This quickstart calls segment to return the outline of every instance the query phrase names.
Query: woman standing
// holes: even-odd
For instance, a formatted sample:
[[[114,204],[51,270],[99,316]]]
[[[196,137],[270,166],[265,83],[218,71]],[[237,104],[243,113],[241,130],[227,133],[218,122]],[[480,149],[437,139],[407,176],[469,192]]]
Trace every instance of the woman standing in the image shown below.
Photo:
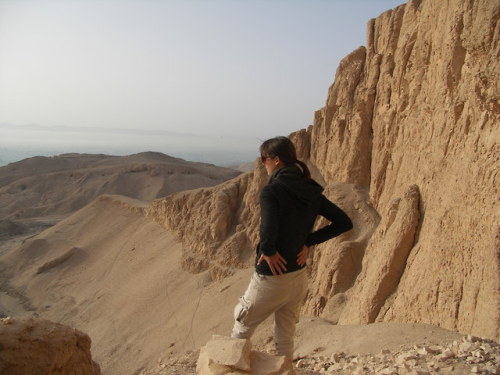
[[[351,229],[352,223],[348,216],[322,194],[323,188],[313,180],[307,167],[302,161],[297,160],[295,147],[287,137],[276,137],[263,142],[260,148],[261,160],[270,178],[260,195],[261,218],[260,231],[260,241],[256,251],[255,272],[246,291],[235,308],[235,322],[231,337],[249,339],[257,326],[274,312],[275,320],[274,340],[278,354],[293,358],[295,326],[299,318],[300,308],[307,291],[307,276],[305,268],[309,247],[337,236]],[[315,220],[319,214],[329,220],[330,224],[312,233]]]

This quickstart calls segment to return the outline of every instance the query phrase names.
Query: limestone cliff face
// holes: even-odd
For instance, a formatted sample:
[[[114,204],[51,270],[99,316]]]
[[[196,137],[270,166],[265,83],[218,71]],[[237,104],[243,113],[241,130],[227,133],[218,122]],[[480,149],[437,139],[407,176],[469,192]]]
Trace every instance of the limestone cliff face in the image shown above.
[[[461,332],[496,338],[500,337],[500,229],[499,225],[500,97],[500,0],[452,0],[445,2],[433,0],[413,0],[368,22],[367,46],[358,48],[341,62],[324,108],[316,112],[313,126],[292,134],[301,158],[308,161],[319,180],[326,184],[325,194],[349,213],[356,226],[354,230],[315,248],[310,263],[311,286],[303,311],[344,324],[393,321],[430,323]],[[258,192],[266,181],[263,170],[259,168],[217,187],[178,194],[154,202],[148,214],[176,231],[186,246],[186,268],[198,271],[209,269],[214,278],[223,277],[234,267],[248,267],[258,234]]]
[[[367,48],[355,51],[342,62],[324,108],[318,113],[312,131],[311,159],[323,173],[328,183],[343,181],[369,185],[371,201],[383,218],[377,233],[370,240],[364,256],[362,271],[356,280],[339,320],[340,323],[363,323],[381,320],[417,321],[436,324],[455,330],[499,337],[499,274],[498,212],[499,182],[498,177],[500,108],[499,103],[500,1],[455,1],[444,3],[437,1],[411,1],[369,22]],[[401,199],[398,207],[393,206],[396,199]]]

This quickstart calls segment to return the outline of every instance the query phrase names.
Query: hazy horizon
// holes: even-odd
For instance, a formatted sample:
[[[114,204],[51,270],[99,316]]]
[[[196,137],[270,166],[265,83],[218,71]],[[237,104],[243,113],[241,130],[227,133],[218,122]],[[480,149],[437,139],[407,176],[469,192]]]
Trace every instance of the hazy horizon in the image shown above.
[[[216,0],[207,1],[191,0],[99,0],[89,1],[67,0],[0,0],[0,124],[10,124],[0,127],[0,163],[36,152],[81,152],[126,153],[130,151],[159,151],[173,156],[220,164],[227,160],[254,159],[260,141],[276,135],[287,135],[312,124],[315,111],[323,107],[340,60],[366,42],[366,26],[369,20],[402,3],[394,0],[355,0],[351,1],[297,0],[244,1]],[[39,128],[29,128],[28,124],[37,124]]]
[[[149,129],[88,128],[84,127],[42,126],[34,124],[18,126],[1,122],[0,127],[2,138],[0,145],[0,167],[17,161],[36,156],[53,156],[68,153],[79,153],[102,154],[121,156],[151,151],[158,152],[190,161],[209,163],[221,166],[233,166],[243,163],[253,161],[258,155],[258,146],[262,140],[249,138],[235,137],[205,136],[177,133],[159,130]]]

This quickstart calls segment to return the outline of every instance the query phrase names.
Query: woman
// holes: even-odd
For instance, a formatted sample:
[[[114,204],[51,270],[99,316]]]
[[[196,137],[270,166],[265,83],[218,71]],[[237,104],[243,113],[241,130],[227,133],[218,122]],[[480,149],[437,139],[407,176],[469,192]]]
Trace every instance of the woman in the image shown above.
[[[293,358],[293,340],[302,302],[307,292],[307,276],[305,267],[308,256],[309,247],[337,236],[351,229],[352,223],[348,216],[322,194],[323,188],[313,180],[305,163],[297,159],[294,144],[286,137],[276,137],[266,141],[260,146],[261,160],[270,178],[260,195],[261,216],[260,233],[260,241],[256,251],[255,272],[246,291],[235,308],[235,322],[231,337],[249,339],[257,326],[274,312],[275,320],[274,340],[278,354]],[[330,224],[312,233],[314,222],[319,214],[329,220]]]

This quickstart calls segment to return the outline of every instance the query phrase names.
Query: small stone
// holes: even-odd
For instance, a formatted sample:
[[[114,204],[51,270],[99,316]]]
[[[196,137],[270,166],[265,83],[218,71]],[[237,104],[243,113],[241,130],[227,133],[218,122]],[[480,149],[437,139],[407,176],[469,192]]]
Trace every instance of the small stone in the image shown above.
[[[495,351],[493,347],[491,345],[487,344],[484,344],[480,346],[480,349],[484,351],[483,352],[487,354],[491,354],[495,353]]]
[[[423,348],[425,349],[427,353],[434,354],[438,354],[442,352],[442,348],[439,346],[427,346]]]
[[[417,365],[417,360],[411,359],[412,360],[408,360],[407,363],[409,366],[414,367]]]
[[[500,375],[500,365],[491,364],[487,364],[484,369],[488,371],[490,373],[494,375]]]
[[[401,369],[406,371],[407,372],[412,370],[412,366],[408,365],[410,364],[405,363],[401,365]]]
[[[471,342],[476,342],[480,340],[478,337],[470,335],[467,335],[467,340]]]
[[[479,373],[480,371],[478,367],[479,366],[473,366],[471,370],[472,373]]]
[[[417,351],[418,354],[424,356],[428,354],[428,353],[425,347],[421,347],[423,348],[418,348]]]
[[[443,367],[440,369],[441,373],[446,374],[453,374],[454,367],[452,364],[451,366]]]
[[[342,360],[341,359],[345,358],[345,353],[343,352],[339,352],[337,353],[333,353],[330,358],[332,362],[337,363],[338,363]]]
[[[445,349],[442,353],[437,356],[437,359],[440,361],[445,361],[454,357],[455,357],[455,354],[449,349]]]
[[[407,362],[410,360],[417,360],[415,359],[419,358],[411,353],[401,353],[396,359],[396,363],[398,363],[402,364]]]
[[[469,352],[472,348],[473,347],[472,343],[468,342],[464,342],[460,344],[460,347],[459,347],[462,352]]]
[[[340,363],[336,363],[334,364],[329,367],[328,368],[328,372],[338,371],[344,368],[343,367]]]
[[[309,365],[309,361],[308,361],[304,359],[299,359],[301,360],[297,361],[296,366],[298,368],[303,368],[308,366]]]

